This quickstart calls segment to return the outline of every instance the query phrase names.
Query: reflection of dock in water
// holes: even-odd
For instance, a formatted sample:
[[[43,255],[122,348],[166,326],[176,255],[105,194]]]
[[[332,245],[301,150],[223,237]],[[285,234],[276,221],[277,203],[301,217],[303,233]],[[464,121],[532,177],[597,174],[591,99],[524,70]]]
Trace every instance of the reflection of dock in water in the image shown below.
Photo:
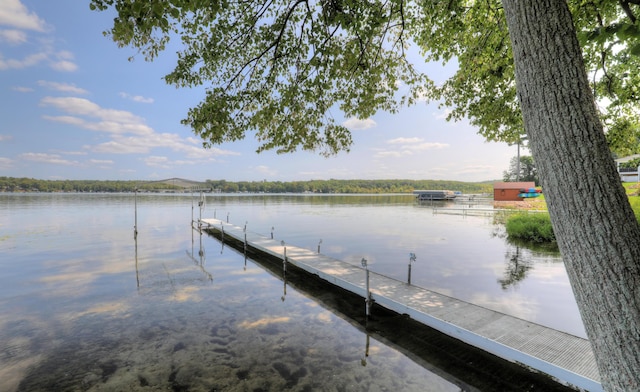
[[[588,340],[462,301],[374,273],[370,271],[370,297],[375,304],[406,316],[456,339],[506,360],[547,375],[564,384],[588,391],[602,391],[600,379],[591,345]],[[324,281],[367,299],[367,284],[364,269],[309,250],[289,245],[217,219],[202,219],[203,229],[226,241],[234,242],[241,249],[245,246],[255,252],[277,258],[320,278]]]

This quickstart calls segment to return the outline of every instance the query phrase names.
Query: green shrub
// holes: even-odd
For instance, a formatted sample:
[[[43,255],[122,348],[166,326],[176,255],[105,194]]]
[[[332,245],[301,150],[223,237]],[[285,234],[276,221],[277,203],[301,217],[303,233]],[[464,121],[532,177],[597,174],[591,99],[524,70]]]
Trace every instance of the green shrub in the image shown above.
[[[511,216],[506,223],[506,232],[509,238],[524,241],[538,243],[555,243],[556,241],[549,215],[545,213],[534,213],[530,214],[519,214]]]
[[[509,217],[505,224],[506,232],[509,239],[518,241],[541,244],[556,244],[556,240],[548,213],[521,213]],[[636,218],[640,223],[640,196],[629,196],[629,201]]]

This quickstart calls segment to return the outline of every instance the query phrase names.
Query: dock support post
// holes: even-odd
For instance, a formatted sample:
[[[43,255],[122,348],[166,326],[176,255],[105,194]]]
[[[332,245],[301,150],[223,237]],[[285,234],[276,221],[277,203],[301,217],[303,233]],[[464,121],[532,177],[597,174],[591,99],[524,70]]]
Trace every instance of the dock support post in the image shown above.
[[[414,262],[416,261],[416,257],[415,253],[412,252],[408,255],[410,256],[409,260],[408,269],[408,285],[411,285],[411,276],[412,262]]]
[[[320,239],[318,244],[317,251],[318,255],[320,252],[320,247],[322,243],[322,239]]]
[[[244,253],[246,256],[247,248],[247,235],[246,230],[248,221],[247,223],[246,221],[243,229],[244,235]]]
[[[199,209],[199,215],[198,228],[201,232],[202,224],[202,212],[204,208],[205,204],[205,200],[204,193],[203,191],[200,191],[200,199],[198,203]]]
[[[368,320],[370,316],[371,299],[370,284],[370,272],[367,268],[366,271],[366,294],[367,296],[365,300],[366,302],[366,316]]]
[[[365,308],[366,318],[369,319],[370,315],[371,298],[370,285],[370,272],[368,268],[368,264],[366,259],[362,257],[361,263],[364,268],[365,268],[366,274],[366,280],[365,303]]]
[[[281,241],[281,245],[284,247],[283,260],[283,272],[286,273],[286,264],[287,260],[286,249],[285,242],[283,241]]]
[[[228,211],[227,215],[226,222],[229,223],[229,217],[230,213]]]
[[[137,227],[137,187],[136,187],[134,192],[134,239],[137,239],[137,232],[138,234]]]
[[[272,225],[271,232],[271,239],[275,238],[274,237],[274,228]]]

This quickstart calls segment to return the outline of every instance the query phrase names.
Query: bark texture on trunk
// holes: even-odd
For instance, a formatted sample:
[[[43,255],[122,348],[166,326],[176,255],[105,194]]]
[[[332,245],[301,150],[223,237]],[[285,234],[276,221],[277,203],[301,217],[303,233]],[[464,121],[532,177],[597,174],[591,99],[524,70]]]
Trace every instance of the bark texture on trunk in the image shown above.
[[[589,85],[573,21],[565,0],[503,0],[515,60],[517,88],[530,145],[539,173],[557,239],[588,336],[592,344],[605,390],[622,391],[640,390],[640,228],[627,199],[606,141]]]

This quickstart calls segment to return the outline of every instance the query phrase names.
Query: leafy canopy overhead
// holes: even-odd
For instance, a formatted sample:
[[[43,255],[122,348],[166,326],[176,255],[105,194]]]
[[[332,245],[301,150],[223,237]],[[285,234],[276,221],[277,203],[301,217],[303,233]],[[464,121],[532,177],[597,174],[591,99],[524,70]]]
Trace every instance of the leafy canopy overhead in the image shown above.
[[[204,146],[242,139],[252,131],[260,144],[258,151],[273,149],[280,153],[304,149],[331,155],[349,148],[352,142],[350,131],[334,121],[331,110],[340,110],[346,117],[367,118],[379,110],[394,112],[421,99],[436,100],[453,110],[448,117],[453,120],[468,118],[486,139],[516,143],[524,130],[516,96],[513,59],[504,15],[500,1],[453,0],[413,2],[396,0],[92,0],[90,7],[95,10],[114,8],[117,12],[113,27],[106,34],[120,45],[138,48],[146,60],[152,60],[164,50],[170,39],[181,39],[182,46],[175,69],[165,77],[166,82],[181,87],[206,86],[207,92],[201,103],[190,110],[183,122],[204,140]],[[638,99],[640,32],[636,16],[639,7],[632,1],[569,0],[596,96],[610,103],[602,117],[614,127],[616,122],[634,116]],[[407,59],[411,45],[417,45],[426,62],[458,62],[455,75],[438,85]]]

